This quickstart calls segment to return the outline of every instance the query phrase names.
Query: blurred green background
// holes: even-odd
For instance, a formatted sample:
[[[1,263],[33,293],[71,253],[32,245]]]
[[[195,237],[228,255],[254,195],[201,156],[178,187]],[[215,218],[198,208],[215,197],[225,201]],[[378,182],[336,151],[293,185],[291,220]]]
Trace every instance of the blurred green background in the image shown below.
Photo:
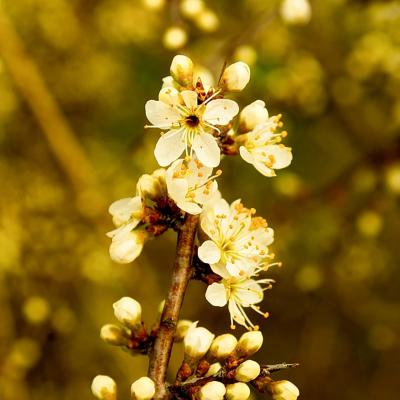
[[[128,397],[130,382],[146,373],[147,358],[134,358],[101,342],[98,331],[103,323],[114,322],[111,304],[126,294],[142,302],[146,324],[153,324],[170,275],[175,243],[173,232],[146,244],[144,254],[132,265],[118,266],[109,260],[106,231],[113,228],[106,207],[116,199],[133,195],[138,176],[157,167],[152,151],[159,133],[145,130],[144,102],[157,96],[162,77],[167,75],[172,56],[182,51],[217,76],[225,60],[231,62],[240,59],[250,64],[253,78],[237,99],[243,106],[259,98],[264,99],[271,114],[282,113],[294,155],[293,165],[269,180],[239,158],[223,160],[220,187],[228,201],[239,197],[266,217],[276,232],[274,250],[284,267],[270,272],[278,283],[267,294],[263,306],[272,316],[262,324],[266,343],[257,359],[269,362],[300,362],[300,368],[276,376],[292,380],[300,389],[302,399],[393,400],[398,398],[400,303],[399,295],[400,217],[400,1],[332,0],[312,1],[312,19],[308,25],[290,26],[278,15],[279,1],[233,0],[209,1],[193,15],[178,0],[2,0],[0,6],[0,353],[0,399],[5,400],[48,400],[91,399],[90,381],[98,373],[112,375],[119,385],[121,399]],[[227,331],[229,324],[227,309],[212,308],[204,298],[205,286],[196,282],[190,285],[182,316],[196,320],[218,334]],[[178,366],[180,346],[172,365]]]

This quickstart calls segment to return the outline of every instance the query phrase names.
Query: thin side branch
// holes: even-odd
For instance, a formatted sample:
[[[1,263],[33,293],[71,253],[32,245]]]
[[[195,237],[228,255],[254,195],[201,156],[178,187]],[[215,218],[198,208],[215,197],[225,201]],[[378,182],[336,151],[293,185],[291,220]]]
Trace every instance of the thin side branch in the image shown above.
[[[71,181],[79,194],[89,187],[95,188],[97,184],[94,171],[73,131],[49,90],[35,62],[27,52],[24,45],[7,14],[0,3],[0,53],[16,85],[35,116],[47,141],[50,148],[62,169]]]
[[[155,400],[160,400],[168,397],[166,389],[166,378],[167,370],[172,348],[176,326],[188,283],[192,275],[192,262],[194,243],[199,217],[189,214],[181,227],[178,236],[174,268],[171,283],[166,300],[153,350],[150,357],[148,376],[156,383],[156,389]]]

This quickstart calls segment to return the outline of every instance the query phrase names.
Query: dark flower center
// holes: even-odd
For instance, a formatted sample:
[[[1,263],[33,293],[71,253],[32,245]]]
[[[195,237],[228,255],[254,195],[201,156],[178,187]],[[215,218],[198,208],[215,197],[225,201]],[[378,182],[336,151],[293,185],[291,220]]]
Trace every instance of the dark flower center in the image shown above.
[[[199,118],[195,115],[191,115],[187,117],[185,121],[186,121],[186,124],[190,127],[195,127],[199,125]]]

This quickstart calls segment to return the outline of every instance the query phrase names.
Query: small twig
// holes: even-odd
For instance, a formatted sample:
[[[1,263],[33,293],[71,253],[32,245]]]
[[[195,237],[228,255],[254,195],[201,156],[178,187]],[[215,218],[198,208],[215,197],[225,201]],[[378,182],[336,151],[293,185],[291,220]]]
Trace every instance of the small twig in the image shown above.
[[[298,367],[301,364],[297,363],[278,363],[280,364],[266,365],[261,365],[262,373],[267,374],[268,374],[282,370],[287,369]]]
[[[199,217],[192,215],[188,215],[179,232],[178,236],[174,270],[172,276],[171,283],[161,318],[157,336],[152,353],[150,355],[150,359],[148,375],[155,382],[156,388],[155,400],[160,400],[168,397],[165,384],[168,365],[171,353],[176,327],[187,286],[192,274],[192,262],[194,243]]]

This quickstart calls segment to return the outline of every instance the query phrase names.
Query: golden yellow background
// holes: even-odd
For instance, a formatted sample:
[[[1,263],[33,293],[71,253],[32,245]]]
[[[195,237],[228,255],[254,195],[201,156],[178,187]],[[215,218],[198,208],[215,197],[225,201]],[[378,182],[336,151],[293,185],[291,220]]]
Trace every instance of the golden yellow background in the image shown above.
[[[137,177],[156,168],[153,150],[159,132],[145,129],[144,103],[156,96],[174,54],[183,52],[218,76],[224,61],[242,60],[251,65],[252,81],[236,99],[243,106],[259,98],[264,99],[271,114],[282,113],[294,156],[293,164],[274,178],[265,178],[239,158],[223,160],[220,187],[228,201],[241,197],[248,206],[256,208],[276,231],[274,250],[284,266],[269,275],[278,281],[273,290],[267,292],[263,306],[272,316],[262,324],[266,343],[256,360],[267,362],[300,362],[300,368],[276,375],[294,381],[306,400],[395,400],[398,396],[400,304],[399,296],[400,222],[400,1],[312,0],[313,19],[307,26],[288,26],[277,13],[279,1],[227,0],[206,2],[218,20],[188,18],[181,14],[178,1],[105,0],[1,0],[0,7],[0,399],[4,400],[50,400],[91,399],[90,381],[97,374],[109,374],[117,381],[121,399],[129,397],[129,383],[146,373],[146,357],[135,358],[100,341],[98,333],[101,325],[114,321],[111,304],[126,294],[142,302],[146,324],[152,325],[167,287],[175,245],[173,232],[147,244],[141,257],[131,265],[118,266],[109,260],[106,231],[113,228],[106,208],[113,200],[134,195]],[[195,281],[190,287],[182,314],[219,334],[229,327],[228,310],[211,307],[204,298],[205,286]],[[171,41],[164,34],[171,26],[180,26],[187,35],[187,44]],[[181,348],[171,365],[177,369]]]

